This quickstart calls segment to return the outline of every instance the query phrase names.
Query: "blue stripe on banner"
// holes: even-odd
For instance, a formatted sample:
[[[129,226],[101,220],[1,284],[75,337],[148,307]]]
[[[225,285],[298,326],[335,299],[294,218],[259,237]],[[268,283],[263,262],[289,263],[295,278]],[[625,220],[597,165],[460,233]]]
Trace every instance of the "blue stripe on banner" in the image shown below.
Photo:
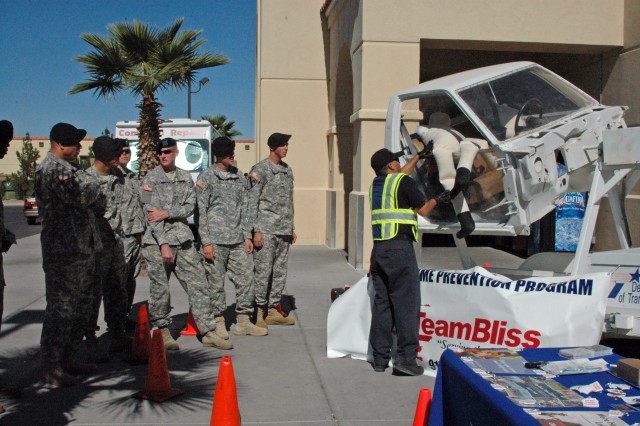
[[[609,298],[613,298],[617,297],[618,294],[624,285],[624,283],[615,283],[615,284],[608,297]]]

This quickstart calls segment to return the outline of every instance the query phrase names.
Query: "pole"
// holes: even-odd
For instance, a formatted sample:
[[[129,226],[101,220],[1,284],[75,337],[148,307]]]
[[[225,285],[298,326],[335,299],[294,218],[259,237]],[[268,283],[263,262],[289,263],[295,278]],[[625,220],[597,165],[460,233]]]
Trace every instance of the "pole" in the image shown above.
[[[204,85],[206,85],[209,81],[209,80],[206,76],[199,81],[199,84],[198,89],[192,92],[191,89],[191,83],[189,80],[188,85],[188,118],[191,119],[191,95],[200,91]]]
[[[191,119],[191,84],[189,81],[188,86],[188,119]]]

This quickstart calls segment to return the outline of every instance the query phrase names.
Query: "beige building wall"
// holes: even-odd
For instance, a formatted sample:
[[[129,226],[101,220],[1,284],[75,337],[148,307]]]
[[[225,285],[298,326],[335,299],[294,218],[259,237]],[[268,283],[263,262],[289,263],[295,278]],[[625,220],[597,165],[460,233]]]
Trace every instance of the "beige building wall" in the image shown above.
[[[328,99],[325,66],[324,43],[319,10],[319,5],[295,0],[258,0],[257,42],[256,107],[256,124],[255,129],[256,149],[258,161],[267,157],[269,153],[267,142],[269,135],[274,132],[291,134],[288,156],[285,160],[292,168],[294,175],[294,192],[295,226],[299,244],[325,244],[326,224],[325,222],[328,175],[327,138],[326,133],[329,126],[327,110]]]
[[[301,2],[294,0],[258,0],[258,58],[256,108],[257,144],[263,144],[271,131],[287,131],[294,134],[290,152],[290,161],[296,174],[296,223],[302,233],[308,232],[299,221],[300,215],[313,214],[315,226],[325,224],[305,243],[325,243],[331,247],[348,249],[350,264],[366,269],[371,246],[367,192],[373,173],[369,165],[370,154],[383,146],[385,110],[391,94],[429,79],[467,69],[514,60],[534,60],[559,73],[607,104],[625,104],[632,107],[626,118],[631,126],[640,123],[640,84],[635,77],[640,66],[638,51],[640,2],[633,0],[563,0],[538,0],[534,2],[523,0],[334,0]],[[310,161],[296,151],[295,138],[299,132],[306,135],[305,141],[317,141],[312,150],[323,161]],[[317,204],[298,203],[300,198],[325,192],[324,213]],[[296,121],[282,111],[297,110]]]
[[[256,147],[255,141],[251,140],[239,140],[235,140],[236,145],[235,150],[235,158],[236,166],[240,171],[244,173],[248,173],[253,165],[256,163]]]

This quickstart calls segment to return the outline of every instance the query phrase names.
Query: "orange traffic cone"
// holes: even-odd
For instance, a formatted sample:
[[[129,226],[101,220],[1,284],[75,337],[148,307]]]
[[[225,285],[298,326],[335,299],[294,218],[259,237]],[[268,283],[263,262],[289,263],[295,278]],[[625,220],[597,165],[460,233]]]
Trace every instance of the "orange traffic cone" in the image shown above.
[[[428,426],[429,421],[429,417],[431,406],[432,395],[429,389],[424,388],[420,390],[414,419],[413,426]]]
[[[186,328],[181,331],[180,334],[182,335],[191,336],[195,336],[199,334],[199,331],[195,323],[195,322],[191,309],[190,309],[188,313],[188,320]]]
[[[145,388],[133,395],[134,397],[159,402],[163,402],[169,399],[184,393],[182,390],[176,389],[171,387],[162,334],[162,330],[156,329],[153,333],[151,345],[152,350],[149,357],[149,364]]]
[[[136,327],[129,363],[136,365],[144,364],[148,363],[151,345],[151,336],[146,304],[142,304],[138,310],[138,320],[136,324]]]
[[[236,386],[232,363],[230,356],[222,356],[220,365],[218,379],[214,396],[212,413],[210,426],[240,426],[241,423],[236,390]]]

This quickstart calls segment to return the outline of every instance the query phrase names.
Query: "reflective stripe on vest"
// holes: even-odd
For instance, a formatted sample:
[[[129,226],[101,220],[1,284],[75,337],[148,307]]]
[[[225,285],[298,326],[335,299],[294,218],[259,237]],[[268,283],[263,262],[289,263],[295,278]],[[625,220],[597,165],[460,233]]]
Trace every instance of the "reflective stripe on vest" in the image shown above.
[[[370,188],[370,202],[372,218],[372,228],[374,241],[388,240],[397,236],[399,224],[411,225],[415,239],[417,240],[417,215],[413,209],[404,209],[398,208],[397,194],[399,185],[401,181],[406,175],[402,173],[395,173],[376,177],[373,182]]]

